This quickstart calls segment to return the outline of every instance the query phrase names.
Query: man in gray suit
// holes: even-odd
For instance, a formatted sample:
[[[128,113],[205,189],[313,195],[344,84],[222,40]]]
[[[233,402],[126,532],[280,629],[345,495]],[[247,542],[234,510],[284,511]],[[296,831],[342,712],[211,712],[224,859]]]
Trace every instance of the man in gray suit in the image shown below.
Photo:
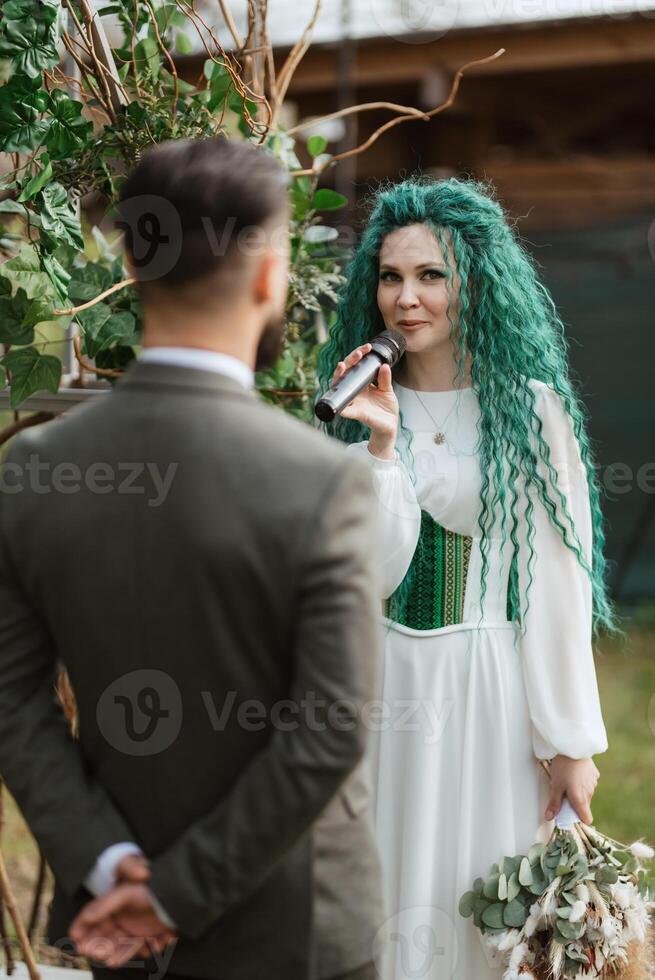
[[[105,396],[15,438],[3,470],[0,498],[0,769],[56,876],[48,941],[89,955],[96,976],[152,976],[164,957],[167,976],[221,980],[372,978],[374,940],[384,917],[368,785],[364,775],[365,704],[375,691],[379,611],[373,499],[369,470],[330,439],[261,400],[253,389],[253,370],[272,364],[279,354],[289,263],[286,174],[268,154],[245,143],[220,139],[167,143],[147,153],[123,186],[119,213],[144,312],[144,352]],[[52,691],[57,662],[66,665],[77,701],[80,740],[73,739]]]

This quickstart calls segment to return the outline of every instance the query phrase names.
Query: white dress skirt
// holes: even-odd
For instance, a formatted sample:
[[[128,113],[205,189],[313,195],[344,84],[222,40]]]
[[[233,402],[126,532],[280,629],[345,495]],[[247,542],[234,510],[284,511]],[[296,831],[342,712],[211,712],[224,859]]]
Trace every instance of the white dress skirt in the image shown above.
[[[406,427],[413,432],[415,485],[399,453],[406,438],[400,430],[395,460],[384,461],[370,454],[367,441],[347,447],[371,467],[378,501],[380,559],[383,600],[390,596],[405,576],[415,553],[423,512],[448,531],[465,560],[459,589],[451,576],[439,595],[445,625],[427,629],[394,623],[383,614],[380,621],[382,657],[378,695],[369,715],[369,747],[366,760],[374,794],[376,833],[383,865],[387,918],[373,951],[383,980],[500,980],[500,964],[486,949],[472,920],[458,915],[459,897],[502,856],[526,853],[532,842],[548,838],[554,823],[544,821],[550,782],[538,761],[561,754],[579,759],[607,750],[591,644],[591,586],[586,572],[563,542],[540,501],[533,493],[534,559],[525,634],[516,633],[507,615],[509,544],[501,555],[500,534],[491,538],[484,615],[480,622],[480,541],[477,520],[480,504],[481,476],[477,451],[479,407],[474,389],[416,393],[393,382]],[[556,392],[541,382],[532,381],[544,435],[585,556],[591,558],[591,520],[586,475],[572,427]],[[521,596],[526,583],[526,527],[519,528],[518,576]],[[436,430],[443,431],[447,440],[440,445],[433,440]]]

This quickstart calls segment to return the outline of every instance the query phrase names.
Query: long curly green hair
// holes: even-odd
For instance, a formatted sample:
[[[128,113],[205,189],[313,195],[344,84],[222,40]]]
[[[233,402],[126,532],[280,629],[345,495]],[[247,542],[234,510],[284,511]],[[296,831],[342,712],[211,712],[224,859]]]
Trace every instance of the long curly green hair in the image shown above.
[[[606,583],[605,538],[596,465],[586,428],[586,414],[571,383],[565,330],[548,290],[540,279],[535,262],[521,244],[488,182],[420,177],[381,187],[375,194],[369,219],[351,262],[329,339],[319,353],[318,374],[321,391],[329,385],[336,362],[386,328],[377,304],[380,247],[386,235],[409,224],[426,223],[439,240],[446,264],[449,295],[448,313],[457,369],[453,382],[464,378],[465,355],[470,354],[471,381],[480,405],[479,446],[482,482],[479,518],[481,559],[481,601],[484,605],[489,565],[489,537],[499,507],[502,524],[501,552],[509,537],[513,555],[508,586],[509,605],[525,622],[535,554],[532,495],[519,491],[518,482],[522,476],[526,487],[534,486],[552,522],[591,579],[593,600],[593,634],[597,635],[601,627],[619,633]],[[586,560],[555,471],[535,406],[535,391],[529,379],[537,379],[553,387],[571,419],[587,472],[593,531],[591,567]],[[369,430],[358,421],[338,417],[326,430],[348,444],[368,439]],[[527,526],[527,587],[521,604],[516,563],[519,544],[517,534],[521,511]],[[402,619],[412,590],[415,561],[389,601],[390,619]],[[400,422],[405,438],[404,460],[415,484],[412,436],[401,415]],[[549,477],[547,482],[539,472],[531,439],[535,438]],[[449,246],[452,250],[460,282],[459,297],[454,295]],[[560,502],[564,524],[556,511]],[[420,534],[417,555],[423,546]]]

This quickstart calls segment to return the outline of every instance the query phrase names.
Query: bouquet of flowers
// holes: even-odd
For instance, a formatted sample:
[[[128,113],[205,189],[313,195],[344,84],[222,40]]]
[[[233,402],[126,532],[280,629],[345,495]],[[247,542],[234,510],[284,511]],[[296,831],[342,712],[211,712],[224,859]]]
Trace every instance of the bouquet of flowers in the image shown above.
[[[508,856],[492,866],[490,875],[485,881],[479,877],[459,901],[460,915],[473,917],[485,940],[506,968],[502,980],[591,980],[598,977],[619,980],[652,980],[655,976],[650,915],[655,906],[647,882],[647,864],[655,855],[652,848],[640,841],[626,847],[581,822],[577,814],[565,798],[549,842],[533,844],[527,855]]]

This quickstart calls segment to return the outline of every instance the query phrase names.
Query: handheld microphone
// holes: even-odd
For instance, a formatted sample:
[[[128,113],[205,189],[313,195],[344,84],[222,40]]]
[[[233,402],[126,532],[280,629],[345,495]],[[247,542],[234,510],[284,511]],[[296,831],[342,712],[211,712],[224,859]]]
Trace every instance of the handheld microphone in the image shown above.
[[[393,367],[406,351],[406,340],[402,334],[394,330],[385,330],[371,341],[372,349],[355,365],[348,370],[339,381],[322,395],[315,404],[315,414],[322,422],[330,422],[370,383],[376,381],[380,367],[385,363]]]

